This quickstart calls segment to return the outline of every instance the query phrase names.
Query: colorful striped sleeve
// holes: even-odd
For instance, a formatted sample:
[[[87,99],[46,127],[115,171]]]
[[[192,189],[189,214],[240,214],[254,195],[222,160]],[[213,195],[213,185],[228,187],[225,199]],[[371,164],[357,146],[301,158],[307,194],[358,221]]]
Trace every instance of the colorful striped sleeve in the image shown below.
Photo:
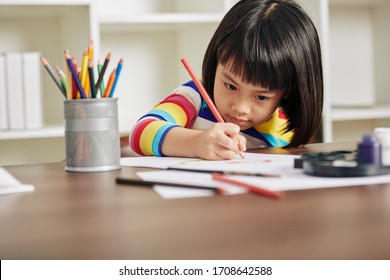
[[[163,156],[161,150],[162,144],[167,133],[174,127],[190,127],[197,115],[200,109],[201,101],[200,95],[193,88],[183,85],[177,89],[161,102],[154,107],[150,112],[140,118],[130,133],[130,148],[135,155],[148,155]]]

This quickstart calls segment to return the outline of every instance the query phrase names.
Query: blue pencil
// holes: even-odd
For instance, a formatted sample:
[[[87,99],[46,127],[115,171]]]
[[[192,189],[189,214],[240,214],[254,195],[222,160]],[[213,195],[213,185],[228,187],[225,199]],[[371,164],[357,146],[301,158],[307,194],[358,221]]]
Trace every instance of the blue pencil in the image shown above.
[[[86,99],[86,96],[83,88],[80,82],[80,80],[74,68],[74,66],[70,55],[68,51],[69,50],[65,50],[65,58],[69,68],[72,74],[72,76],[76,83],[76,85],[80,94],[82,98],[82,99]]]
[[[123,59],[120,59],[119,63],[118,61],[118,65],[116,71],[116,75],[112,89],[111,89],[109,97],[111,97],[115,94],[114,93],[118,79],[121,72],[121,71],[123,64]]]

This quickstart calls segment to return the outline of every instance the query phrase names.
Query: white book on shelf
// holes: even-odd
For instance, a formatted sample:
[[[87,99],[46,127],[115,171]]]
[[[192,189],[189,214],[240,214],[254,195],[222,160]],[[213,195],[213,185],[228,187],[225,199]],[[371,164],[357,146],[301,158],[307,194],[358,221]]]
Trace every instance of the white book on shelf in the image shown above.
[[[7,110],[8,112],[7,105],[6,82],[5,63],[5,55],[1,53],[0,54],[0,130],[4,130],[8,129],[8,115]]]
[[[24,129],[24,103],[23,99],[22,58],[22,52],[5,52],[6,78],[7,90],[8,112],[8,119],[9,129]]]
[[[25,112],[24,116],[25,120],[24,121],[26,129],[37,128],[41,128],[43,123],[42,116],[42,98],[41,91],[42,93],[41,78],[40,57],[40,53],[36,52],[23,52],[22,55],[23,86],[24,102],[24,106]]]

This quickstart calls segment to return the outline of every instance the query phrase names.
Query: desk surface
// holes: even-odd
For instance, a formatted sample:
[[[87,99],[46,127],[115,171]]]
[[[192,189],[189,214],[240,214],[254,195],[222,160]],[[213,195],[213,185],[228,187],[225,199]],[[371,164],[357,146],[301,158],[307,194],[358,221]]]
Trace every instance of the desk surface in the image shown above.
[[[170,200],[161,199],[151,188],[117,185],[114,180],[119,174],[128,176],[135,173],[135,168],[125,167],[116,171],[97,173],[68,173],[64,171],[64,162],[56,163],[16,166],[5,168],[21,181],[35,185],[35,192],[0,196],[0,259],[390,259],[390,184],[295,191],[288,192],[284,200],[273,200],[251,194]],[[355,148],[352,143],[312,144],[303,148],[287,149],[264,149],[258,151],[270,153],[289,153],[296,154],[309,151],[324,151]]]

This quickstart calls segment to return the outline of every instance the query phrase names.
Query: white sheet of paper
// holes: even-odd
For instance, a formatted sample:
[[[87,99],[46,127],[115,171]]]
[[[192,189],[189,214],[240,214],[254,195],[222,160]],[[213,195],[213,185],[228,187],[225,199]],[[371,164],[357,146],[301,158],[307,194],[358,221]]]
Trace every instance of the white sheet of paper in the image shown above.
[[[34,186],[33,185],[25,184],[20,183],[17,179],[6,170],[4,168],[0,167],[0,195],[3,194],[7,194],[25,192],[33,191],[34,190]]]
[[[121,166],[146,167],[165,169],[172,167],[192,170],[217,171],[264,173],[275,175],[280,175],[283,170],[294,165],[294,159],[300,157],[295,155],[266,154],[244,153],[245,159],[238,157],[231,160],[217,160],[213,161],[196,158],[163,157],[145,156],[147,157],[130,157],[121,159]]]
[[[283,167],[283,173],[281,177],[236,176],[236,175],[227,176],[256,186],[274,191],[284,191],[308,189],[322,188],[339,187],[354,186],[372,184],[390,183],[390,175],[386,175],[359,177],[341,178],[317,177],[304,174],[302,170],[291,167],[287,168]],[[191,184],[209,186],[218,186],[227,188],[227,192],[233,194],[238,193],[242,193],[246,191],[239,187],[234,187],[228,184],[220,183],[213,181],[210,174],[193,172],[177,171],[163,171],[138,172],[137,175],[146,180],[155,180],[174,183],[180,183],[191,182]],[[184,196],[180,196],[179,190],[173,190],[178,188],[172,188],[169,192],[162,186],[156,190],[163,198],[173,198],[188,197],[205,196],[200,191],[196,190],[191,190],[184,188],[180,191],[182,195],[187,190],[188,195]]]
[[[168,199],[185,198],[198,197],[213,196],[215,193],[211,190],[192,189],[188,188],[171,187],[167,186],[161,186],[157,185],[152,188],[163,198]]]
[[[211,174],[206,173],[202,173],[182,171],[164,171],[149,171],[137,172],[137,174],[141,179],[146,180],[163,182],[170,183],[175,183],[186,184],[190,183],[194,185],[209,187],[223,187],[225,191],[225,194],[236,194],[248,192],[245,189],[238,187],[214,181],[211,177]],[[215,195],[214,191],[207,189],[203,190],[201,189],[189,188],[173,187],[157,185],[153,188],[160,196],[167,199],[178,198],[196,197],[209,196]]]
[[[294,169],[294,159],[300,157],[295,155],[244,153],[245,159],[238,157],[232,160],[210,161],[193,158],[151,157],[144,157],[122,158],[121,164],[125,166],[131,166],[150,167],[166,169],[169,167],[181,167],[196,170],[231,171],[240,172],[238,171],[265,173],[280,175],[280,177],[243,176],[231,175],[234,179],[274,191],[283,191],[307,189],[338,187],[386,183],[390,183],[390,175],[371,176],[363,177],[335,178],[311,176],[303,173],[301,169]],[[227,187],[227,192],[232,194],[246,192],[241,188],[213,181],[209,173],[190,172],[184,171],[163,170],[159,171],[141,172],[136,173],[145,180],[161,181],[175,183],[186,183],[191,182],[191,184],[209,186],[222,186]],[[180,190],[176,187],[168,189],[164,186],[155,189],[162,196],[166,198],[205,196],[205,191],[185,188]],[[214,195],[212,192],[208,191],[208,195]]]

